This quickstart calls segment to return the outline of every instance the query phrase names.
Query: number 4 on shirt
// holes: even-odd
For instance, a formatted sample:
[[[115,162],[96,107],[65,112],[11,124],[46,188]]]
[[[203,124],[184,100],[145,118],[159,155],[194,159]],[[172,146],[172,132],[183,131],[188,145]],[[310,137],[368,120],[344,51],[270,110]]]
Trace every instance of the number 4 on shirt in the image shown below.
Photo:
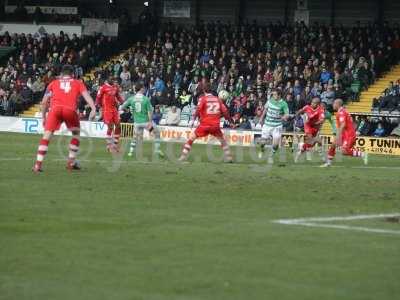
[[[71,90],[71,86],[70,81],[60,81],[60,89],[64,91],[67,95]]]

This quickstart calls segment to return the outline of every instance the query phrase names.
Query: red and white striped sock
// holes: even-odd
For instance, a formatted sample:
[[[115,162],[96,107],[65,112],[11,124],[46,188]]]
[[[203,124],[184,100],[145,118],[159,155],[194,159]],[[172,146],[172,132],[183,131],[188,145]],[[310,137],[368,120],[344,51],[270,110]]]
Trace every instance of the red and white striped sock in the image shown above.
[[[221,146],[224,152],[224,156],[226,160],[231,161],[233,160],[233,158],[231,154],[229,146],[225,140],[221,143]]]
[[[114,144],[117,145],[119,144],[120,137],[121,133],[121,129],[120,127],[116,127],[114,131]]]
[[[107,146],[111,146],[109,145],[113,144],[112,129],[111,127],[108,127],[106,135],[106,138]]]
[[[189,139],[184,145],[182,151],[181,157],[186,159],[188,157],[189,153],[191,150],[193,142],[194,141]]]
[[[40,141],[38,148],[37,154],[36,165],[41,166],[44,159],[46,155],[48,150],[49,140],[42,138]]]
[[[75,160],[77,156],[78,150],[79,152],[79,147],[80,143],[79,139],[74,137],[73,139],[72,137],[69,147],[69,157],[68,157],[70,161],[75,161]]]
[[[353,150],[352,156],[355,157],[362,157],[363,155],[363,153],[361,151],[354,149]]]

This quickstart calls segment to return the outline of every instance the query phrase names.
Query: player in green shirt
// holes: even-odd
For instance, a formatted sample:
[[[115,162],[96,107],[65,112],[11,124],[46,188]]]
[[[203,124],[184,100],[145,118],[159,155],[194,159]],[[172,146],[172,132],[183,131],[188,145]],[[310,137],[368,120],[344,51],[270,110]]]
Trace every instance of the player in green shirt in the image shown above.
[[[337,131],[336,126],[336,122],[333,117],[333,114],[327,110],[327,106],[325,102],[322,102],[323,108],[324,106],[325,114],[325,121],[328,121],[330,123],[332,132],[332,135],[336,136]]]
[[[260,147],[259,157],[262,157],[268,140],[272,139],[272,149],[271,154],[269,158],[269,162],[272,162],[272,156],[278,149],[281,143],[281,139],[283,131],[283,122],[288,120],[289,116],[289,110],[288,105],[286,101],[282,99],[281,93],[278,89],[272,92],[272,96],[267,102],[264,107],[264,111],[260,119],[260,124],[263,124],[262,129],[262,138],[260,143],[261,149]]]
[[[135,137],[131,142],[129,151],[128,156],[132,156],[135,150],[137,145],[143,141],[143,135],[145,129],[149,131],[149,133],[154,133],[155,136],[154,153],[163,156],[162,152],[160,150],[160,134],[158,129],[152,121],[152,115],[153,109],[149,98],[144,95],[145,90],[143,84],[137,84],[135,87],[136,94],[130,97],[121,105],[120,110],[123,110],[129,108],[134,122],[135,133]]]

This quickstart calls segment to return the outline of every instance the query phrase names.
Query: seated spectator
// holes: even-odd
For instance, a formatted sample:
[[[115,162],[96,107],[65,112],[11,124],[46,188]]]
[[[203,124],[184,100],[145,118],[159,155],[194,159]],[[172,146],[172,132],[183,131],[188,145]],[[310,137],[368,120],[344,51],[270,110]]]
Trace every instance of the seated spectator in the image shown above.
[[[366,116],[361,116],[358,118],[356,132],[357,136],[368,136],[369,132],[371,128],[371,124]]]
[[[241,122],[238,128],[242,130],[251,130],[252,128],[250,120],[245,116],[241,119]]]
[[[400,138],[400,122],[397,127],[394,128],[390,134],[391,137]]]
[[[177,108],[176,106],[172,106],[170,110],[168,112],[166,116],[166,125],[173,126],[175,126],[179,125],[180,121],[180,112]]]
[[[191,100],[191,95],[187,94],[187,91],[185,90],[183,90],[181,95],[178,98],[178,105],[181,109],[187,105],[189,105]]]
[[[326,103],[328,107],[332,107],[333,102],[335,98],[335,93],[332,87],[333,86],[328,86],[326,90],[321,94],[321,102],[322,102]]]
[[[373,136],[376,137],[383,137],[385,134],[385,130],[382,124],[382,123],[379,122],[377,127],[373,133]]]
[[[289,93],[289,94],[286,95],[285,100],[287,102],[289,110],[289,114],[295,114],[298,109],[299,109],[296,104],[296,101],[294,101],[293,96],[293,95]]]
[[[157,106],[155,106],[154,111],[152,116],[152,120],[154,124],[159,125],[160,121],[162,118],[162,114],[160,110],[160,108],[157,104]]]
[[[325,68],[323,68],[320,76],[320,80],[322,84],[328,83],[329,80],[332,79],[332,74]]]
[[[250,119],[254,117],[254,108],[252,102],[248,101],[245,105],[242,111],[242,116],[248,118],[246,119]]]

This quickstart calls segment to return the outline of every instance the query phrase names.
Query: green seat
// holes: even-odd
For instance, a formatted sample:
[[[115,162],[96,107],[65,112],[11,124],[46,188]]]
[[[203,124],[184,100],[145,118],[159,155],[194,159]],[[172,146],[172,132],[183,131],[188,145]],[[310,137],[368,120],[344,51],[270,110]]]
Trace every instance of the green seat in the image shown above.
[[[181,113],[180,117],[181,121],[189,121],[191,117],[191,115],[189,113]]]

